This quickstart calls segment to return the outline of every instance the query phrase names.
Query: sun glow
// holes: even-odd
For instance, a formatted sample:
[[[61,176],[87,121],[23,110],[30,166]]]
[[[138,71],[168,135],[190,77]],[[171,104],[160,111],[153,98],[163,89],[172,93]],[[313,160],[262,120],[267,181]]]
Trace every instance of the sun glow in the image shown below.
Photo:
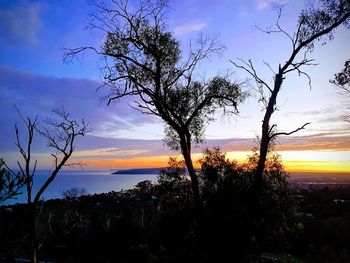
[[[293,151],[282,151],[280,153],[287,171],[294,172],[313,172],[318,173],[325,172],[350,173],[350,151]]]
[[[306,172],[323,173],[327,172],[348,173],[350,172],[350,151],[278,151],[282,158],[282,160],[286,170],[289,172]],[[240,152],[233,152],[227,152],[227,157],[232,160],[234,159],[240,162],[245,161],[251,152],[244,151]]]
[[[342,173],[350,173],[350,151],[281,151],[277,153],[281,155],[286,171],[291,172],[304,172],[323,173],[327,172]],[[99,169],[111,169],[134,168],[139,168],[166,167],[168,162],[169,156],[165,155],[158,156],[137,157],[121,158],[116,157],[112,158],[88,158],[84,160],[88,168]],[[252,152],[246,151],[230,151],[226,153],[226,157],[231,160],[236,160],[239,162],[244,162]],[[199,153],[196,153],[191,156],[196,167],[199,168],[198,160],[203,156]],[[176,157],[181,158],[181,155],[176,155]]]

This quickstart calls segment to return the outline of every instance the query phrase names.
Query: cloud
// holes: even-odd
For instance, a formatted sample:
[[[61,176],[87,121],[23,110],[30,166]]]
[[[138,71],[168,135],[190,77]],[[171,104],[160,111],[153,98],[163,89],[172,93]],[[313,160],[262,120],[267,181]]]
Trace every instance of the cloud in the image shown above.
[[[174,30],[173,30],[176,36],[184,35],[188,33],[200,31],[206,27],[208,25],[205,23],[191,22],[174,28]]]
[[[42,119],[50,115],[50,111],[55,107],[64,106],[74,119],[85,118],[93,130],[92,134],[79,138],[74,156],[75,159],[81,159],[89,161],[92,165],[102,159],[104,165],[109,160],[120,160],[119,164],[126,163],[127,159],[135,159],[135,163],[142,163],[142,158],[151,158],[154,162],[159,158],[166,162],[166,156],[178,155],[180,153],[169,150],[163,143],[162,125],[160,120],[131,109],[128,105],[134,98],[124,99],[108,107],[104,103],[100,103],[99,96],[95,89],[101,85],[96,80],[82,79],[60,78],[34,75],[26,72],[0,66],[0,104],[6,114],[2,114],[0,121],[0,156],[12,158],[14,165],[16,160],[13,154],[17,150],[14,144],[15,139],[13,125],[16,120],[20,123],[18,116],[12,104],[17,105],[25,116],[33,116],[38,115]],[[281,151],[350,151],[350,134],[341,130],[337,131],[333,131],[297,137],[288,136],[279,138],[276,150]],[[228,152],[232,151],[249,152],[255,146],[253,138],[232,138],[230,139],[216,139],[208,140],[199,147],[193,147],[193,153],[199,155],[205,147],[219,146],[222,150]],[[33,150],[41,154],[50,152],[38,135]],[[153,129],[160,126],[158,130]],[[36,147],[37,142],[40,147]]]
[[[25,116],[34,117],[38,115],[41,120],[50,117],[52,109],[62,106],[69,112],[73,118],[78,120],[84,118],[94,134],[98,134],[101,137],[108,136],[129,138],[128,137],[138,133],[140,127],[148,127],[149,131],[144,133],[144,138],[147,139],[149,134],[152,133],[152,126],[161,126],[160,121],[155,117],[143,114],[131,108],[128,104],[133,102],[134,98],[125,98],[107,107],[105,102],[100,102],[101,93],[95,91],[102,84],[97,81],[85,79],[60,78],[36,75],[22,71],[0,66],[0,91],[1,89],[0,104],[2,109],[6,110],[6,114],[3,114],[0,119],[0,132],[2,140],[0,140],[0,147],[2,151],[14,149],[14,143],[13,125],[16,121],[20,124],[18,115],[13,105],[17,106]],[[162,133],[162,127],[159,132]]]
[[[84,138],[87,142],[82,142],[78,149],[82,152],[77,152],[78,156],[84,156],[88,157],[93,155],[103,159],[114,157],[115,158],[128,158],[135,157],[139,158],[159,156],[169,156],[181,154],[171,150],[163,144],[162,140],[123,139],[121,138],[105,138],[89,135]],[[297,137],[288,136],[280,137],[275,148],[278,151],[331,151],[335,152],[340,151],[350,151],[350,135],[345,135],[333,137],[326,134],[319,134],[317,135]],[[211,148],[217,145],[222,150],[226,152],[238,151],[239,152],[250,152],[255,145],[253,138],[232,138],[230,139],[209,139],[204,142],[205,143],[193,148],[193,154],[201,154],[205,148]]]
[[[339,107],[325,107],[318,110],[295,111],[284,113],[282,116],[289,119],[289,124],[297,123],[308,122],[312,123],[306,128],[309,134],[313,132],[315,133],[331,133],[331,135],[327,134],[327,136],[338,136],[339,133],[346,134],[350,134],[349,127],[349,123],[346,122],[346,115],[342,113]],[[291,126],[288,129],[290,130],[295,129],[296,125],[295,127]]]
[[[280,5],[282,4],[286,4],[287,0],[257,0],[256,3],[256,8],[261,11],[264,10],[265,10],[271,6],[272,5],[276,4]]]
[[[284,136],[286,137],[280,137],[276,146],[276,150],[281,151],[309,151],[307,150],[317,151],[321,150],[328,151],[350,151],[350,134],[341,134],[336,135],[331,133],[320,133],[312,135],[307,136],[293,137]]]
[[[112,148],[104,148],[100,149],[82,151],[79,151],[74,153],[74,158],[78,159],[95,158],[103,159],[110,158],[123,158],[121,159],[140,156],[150,151],[151,150],[141,149],[132,149]]]
[[[270,0],[257,0],[257,9],[259,10],[263,10],[267,8],[270,4]]]
[[[89,142],[78,145],[80,150],[73,154],[73,160],[83,160],[88,166],[88,168],[115,168],[138,167],[165,167],[169,156],[180,156],[180,152],[174,152],[164,146],[162,140],[121,139],[107,138],[103,138],[89,135],[85,139]],[[294,169],[291,163],[300,158],[306,161],[314,156],[314,161],[316,165],[318,156],[325,156],[325,160],[333,160],[326,157],[337,156],[335,160],[339,160],[339,155],[346,154],[350,151],[350,136],[328,137],[326,133],[316,135],[301,137],[281,137],[275,149],[280,152],[287,164]],[[250,138],[233,138],[229,139],[224,139],[206,140],[206,142],[198,147],[193,147],[193,160],[198,160],[205,147],[211,148],[218,145],[222,151],[228,152],[227,157],[236,159],[240,161],[245,159],[250,153],[254,145],[254,140]],[[342,159],[347,158],[344,155]]]
[[[295,111],[287,112],[283,114],[284,117],[299,116],[303,116],[307,115],[309,116],[316,115],[320,115],[326,113],[324,112],[328,112],[332,109],[323,109],[321,110],[317,110],[301,111]]]
[[[45,8],[45,4],[34,2],[18,2],[6,9],[0,9],[0,35],[2,35],[3,41],[9,41],[13,43],[20,43],[33,45],[39,43],[39,32],[42,27],[41,16],[42,12]]]

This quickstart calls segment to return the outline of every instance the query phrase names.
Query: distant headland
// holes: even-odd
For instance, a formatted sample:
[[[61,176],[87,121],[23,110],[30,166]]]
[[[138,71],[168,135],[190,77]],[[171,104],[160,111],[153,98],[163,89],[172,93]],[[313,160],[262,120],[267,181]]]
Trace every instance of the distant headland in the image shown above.
[[[159,173],[163,170],[165,170],[165,168],[139,168],[137,169],[133,169],[119,170],[115,172],[111,173],[114,174],[161,174]]]

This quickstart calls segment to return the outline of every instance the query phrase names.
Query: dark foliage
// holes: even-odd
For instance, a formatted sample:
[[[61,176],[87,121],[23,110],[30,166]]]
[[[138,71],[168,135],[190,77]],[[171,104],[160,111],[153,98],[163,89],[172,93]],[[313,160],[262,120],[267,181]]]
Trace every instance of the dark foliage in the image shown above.
[[[9,169],[8,168],[3,160],[3,159],[0,158],[0,204],[8,199],[15,198],[19,193],[20,195],[20,190],[24,183],[19,173],[16,173]]]
[[[298,195],[300,204],[300,210],[297,215],[299,233],[293,243],[294,253],[307,262],[350,262],[350,186],[332,188],[328,187],[309,189],[302,189],[298,191]]]
[[[344,68],[339,73],[335,74],[335,78],[334,80],[330,80],[330,82],[340,88],[341,92],[342,99],[346,110],[346,113],[344,117],[344,120],[350,123],[350,114],[349,116],[350,108],[350,80],[350,59],[345,62]]]
[[[332,83],[343,89],[345,92],[350,93],[350,59],[346,61],[344,67],[342,71],[336,74],[335,75],[335,79],[330,81]]]
[[[288,240],[295,230],[294,218],[295,212],[294,199],[286,181],[287,176],[278,157],[274,156],[268,160],[263,189],[259,196],[259,204],[255,202],[256,195],[253,182],[254,172],[259,157],[253,155],[247,164],[242,165],[226,160],[225,155],[217,149],[207,150],[201,160],[203,183],[203,193],[207,216],[207,224],[208,252],[210,252],[210,262],[230,262],[234,259],[240,262],[250,262],[259,258],[262,252],[280,252],[287,251],[289,247]]]
[[[272,159],[266,182],[264,194],[260,199],[263,210],[256,213],[252,196],[252,170],[254,157],[246,166],[225,160],[225,155],[217,149],[206,151],[201,162],[202,170],[200,178],[202,198],[204,202],[204,216],[201,222],[196,219],[190,182],[186,174],[183,161],[171,159],[169,163],[170,167],[161,173],[157,184],[153,185],[150,181],[141,182],[132,190],[102,194],[77,196],[60,200],[50,200],[43,203],[38,224],[38,239],[42,240],[39,258],[62,262],[226,262],[248,262],[252,260],[258,260],[263,252],[285,252],[289,248],[287,240],[295,228],[294,220],[294,209],[290,191],[285,181],[286,175],[276,161]],[[0,256],[10,258],[10,254],[18,256],[26,256],[30,254],[30,243],[28,239],[26,225],[23,215],[26,211],[26,205],[17,205],[9,207],[2,207],[0,211],[0,234],[2,241],[0,248]]]
[[[245,167],[240,167],[239,171],[229,170],[221,174],[221,183],[206,185],[203,174],[203,198],[205,202],[206,221],[201,236],[202,240],[198,240],[198,229],[193,213],[189,182],[185,180],[165,180],[160,184],[153,185],[149,182],[142,182],[133,190],[94,195],[82,196],[77,199],[63,200],[49,200],[44,203],[39,223],[39,237],[45,237],[39,257],[56,262],[227,262],[295,262],[336,262],[348,262],[350,253],[350,187],[330,188],[300,189],[293,192],[283,188],[268,187],[262,202],[265,210],[257,219],[250,204],[251,194],[249,190],[252,180],[243,176],[248,174]],[[2,261],[23,257],[30,254],[25,218],[26,212],[25,205],[16,205],[9,207],[0,207],[0,257]],[[295,216],[290,200],[298,200],[299,208]]]

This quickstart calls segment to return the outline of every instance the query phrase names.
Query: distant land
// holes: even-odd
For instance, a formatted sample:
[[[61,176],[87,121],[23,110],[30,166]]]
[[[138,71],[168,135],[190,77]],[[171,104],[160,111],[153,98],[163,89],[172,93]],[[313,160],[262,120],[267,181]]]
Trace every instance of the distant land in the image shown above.
[[[160,174],[161,171],[167,169],[165,168],[140,168],[136,169],[132,169],[120,170],[117,171],[112,173],[113,174]]]
[[[299,187],[307,188],[324,187],[340,187],[350,185],[350,174],[348,173],[330,173],[332,172],[318,173],[306,172],[302,173],[298,172],[300,173],[290,173],[290,177],[288,179],[289,183],[292,185]]]
[[[328,181],[329,180],[333,180],[350,181],[350,173],[339,173],[325,172],[321,173],[315,172],[289,172],[290,178],[289,176],[289,180],[304,180],[313,179],[317,178],[317,180],[324,180]],[[113,172],[111,173],[114,174],[159,174],[162,170],[166,170],[168,168],[162,167],[164,168],[142,168],[124,169]]]
[[[350,173],[340,173],[326,172],[322,173],[312,172],[290,172],[289,175],[289,180],[299,180],[303,181],[306,180],[315,179],[318,181],[345,181],[350,182]]]

